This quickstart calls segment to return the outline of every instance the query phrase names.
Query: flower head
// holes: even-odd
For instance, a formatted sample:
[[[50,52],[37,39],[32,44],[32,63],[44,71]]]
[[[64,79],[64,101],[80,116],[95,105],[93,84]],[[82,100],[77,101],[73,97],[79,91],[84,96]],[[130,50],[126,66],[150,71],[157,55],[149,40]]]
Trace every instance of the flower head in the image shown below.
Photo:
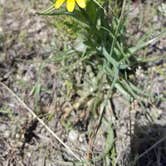
[[[66,5],[67,9],[69,12],[73,12],[74,9],[77,2],[77,5],[81,8],[85,8],[86,6],[86,0],[56,0],[55,5],[54,3],[54,7],[57,9],[60,8],[62,4],[66,1]]]

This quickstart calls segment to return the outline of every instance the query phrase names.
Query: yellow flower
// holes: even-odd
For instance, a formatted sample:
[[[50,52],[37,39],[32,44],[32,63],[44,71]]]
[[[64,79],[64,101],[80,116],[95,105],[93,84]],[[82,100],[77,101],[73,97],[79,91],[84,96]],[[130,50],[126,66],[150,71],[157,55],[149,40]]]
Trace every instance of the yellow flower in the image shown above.
[[[86,0],[56,0],[55,4],[54,5],[55,9],[56,9],[60,8],[62,4],[66,1],[67,10],[70,12],[73,12],[74,9],[76,4],[77,3],[80,8],[85,8],[86,6]]]

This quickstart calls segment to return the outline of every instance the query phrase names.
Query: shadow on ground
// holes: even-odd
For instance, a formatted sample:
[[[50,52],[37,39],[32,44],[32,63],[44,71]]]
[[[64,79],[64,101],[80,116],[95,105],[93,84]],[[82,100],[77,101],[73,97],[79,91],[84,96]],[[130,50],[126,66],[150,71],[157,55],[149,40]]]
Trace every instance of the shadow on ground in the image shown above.
[[[131,140],[131,157],[134,162],[130,165],[139,166],[165,166],[166,164],[166,126],[163,126],[155,124],[152,124],[148,126],[140,126],[136,125],[135,128],[135,133]]]

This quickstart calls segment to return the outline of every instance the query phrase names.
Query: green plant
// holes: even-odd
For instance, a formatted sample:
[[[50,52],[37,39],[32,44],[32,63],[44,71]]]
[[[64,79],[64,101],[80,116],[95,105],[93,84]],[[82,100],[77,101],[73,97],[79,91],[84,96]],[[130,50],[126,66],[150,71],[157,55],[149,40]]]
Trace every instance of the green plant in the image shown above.
[[[148,34],[141,38],[135,46],[128,45],[126,34],[127,16],[125,12],[126,8],[126,0],[123,1],[123,4],[119,4],[118,9],[110,11],[109,8],[113,1],[104,1],[88,0],[85,9],[77,8],[72,13],[65,10],[64,9],[56,10],[52,7],[40,14],[53,16],[62,15],[68,16],[74,19],[76,21],[71,25],[69,21],[70,28],[74,30],[80,27],[77,45],[68,50],[64,50],[56,54],[51,60],[62,65],[59,72],[62,77],[65,81],[64,85],[66,93],[65,100],[73,104],[69,111],[68,109],[68,115],[73,110],[85,110],[94,114],[95,115],[110,109],[112,95],[117,91],[121,94],[130,102],[137,100],[141,103],[148,94],[144,93],[134,84],[134,79],[130,76],[134,76],[136,67],[140,62],[135,55],[137,51],[145,47],[158,39],[159,35],[147,41],[150,35]],[[112,151],[113,141],[106,148],[105,152],[107,155],[111,149]],[[108,134],[108,138],[112,137],[112,130],[109,130]],[[112,16],[109,15],[112,11]]]

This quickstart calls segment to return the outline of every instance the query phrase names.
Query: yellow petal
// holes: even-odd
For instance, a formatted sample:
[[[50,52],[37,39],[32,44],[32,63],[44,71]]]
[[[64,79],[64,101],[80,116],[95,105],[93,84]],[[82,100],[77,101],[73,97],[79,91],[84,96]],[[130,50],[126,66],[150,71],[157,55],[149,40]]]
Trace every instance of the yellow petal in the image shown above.
[[[69,12],[73,12],[75,5],[75,0],[67,0],[67,9]]]
[[[62,4],[63,4],[65,0],[56,0],[56,1],[54,5],[55,9],[56,9],[60,8]]]
[[[77,3],[79,7],[84,8],[86,7],[86,0],[76,0]]]

